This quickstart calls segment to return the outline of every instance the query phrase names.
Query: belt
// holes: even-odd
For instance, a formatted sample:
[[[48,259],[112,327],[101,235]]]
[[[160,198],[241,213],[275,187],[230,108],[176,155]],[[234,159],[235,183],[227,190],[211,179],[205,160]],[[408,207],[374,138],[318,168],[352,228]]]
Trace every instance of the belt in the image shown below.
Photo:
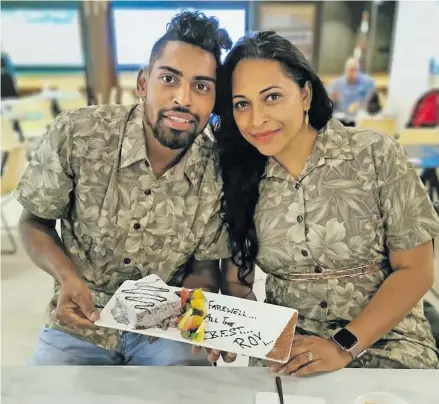
[[[373,273],[379,271],[386,270],[390,272],[391,268],[389,260],[371,262],[351,267],[345,267],[338,269],[330,268],[317,264],[312,266],[300,267],[289,267],[284,270],[289,272],[284,274],[273,273],[267,271],[269,275],[284,281],[304,281],[321,280],[341,278],[352,277],[360,275]]]

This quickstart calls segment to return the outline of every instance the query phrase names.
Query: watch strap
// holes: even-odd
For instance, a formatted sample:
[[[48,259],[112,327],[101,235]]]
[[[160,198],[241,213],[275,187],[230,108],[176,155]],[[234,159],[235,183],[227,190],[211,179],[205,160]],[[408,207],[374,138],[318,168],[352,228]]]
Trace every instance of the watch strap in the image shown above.
[[[353,360],[360,358],[366,352],[367,351],[358,346],[360,345],[357,343],[356,345],[346,352],[349,352]]]

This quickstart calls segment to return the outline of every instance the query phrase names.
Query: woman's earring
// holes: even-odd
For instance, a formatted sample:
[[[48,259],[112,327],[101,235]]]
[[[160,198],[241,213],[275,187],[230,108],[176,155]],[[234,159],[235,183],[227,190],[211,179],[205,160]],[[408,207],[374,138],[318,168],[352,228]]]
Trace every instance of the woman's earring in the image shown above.
[[[307,111],[305,111],[305,119],[304,117],[305,126],[308,126],[309,122],[309,112]]]

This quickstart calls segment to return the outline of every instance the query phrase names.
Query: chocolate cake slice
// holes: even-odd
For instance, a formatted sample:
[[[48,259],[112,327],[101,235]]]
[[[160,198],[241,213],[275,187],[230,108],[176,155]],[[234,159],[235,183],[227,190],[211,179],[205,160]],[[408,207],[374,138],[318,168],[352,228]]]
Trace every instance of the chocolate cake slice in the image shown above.
[[[156,275],[151,275],[136,281],[125,281],[115,294],[114,304],[110,311],[116,321],[133,329],[144,329],[157,327],[165,329],[171,326],[175,326],[176,321],[181,313],[180,299],[172,289]]]

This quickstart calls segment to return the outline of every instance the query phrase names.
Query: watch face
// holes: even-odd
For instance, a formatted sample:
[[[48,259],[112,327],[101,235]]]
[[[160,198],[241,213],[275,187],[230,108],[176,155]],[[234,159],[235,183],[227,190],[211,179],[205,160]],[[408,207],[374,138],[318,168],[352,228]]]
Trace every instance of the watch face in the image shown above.
[[[356,336],[346,329],[342,329],[334,335],[333,338],[338,344],[346,350],[350,350],[352,348],[358,343],[358,338],[357,340]]]

